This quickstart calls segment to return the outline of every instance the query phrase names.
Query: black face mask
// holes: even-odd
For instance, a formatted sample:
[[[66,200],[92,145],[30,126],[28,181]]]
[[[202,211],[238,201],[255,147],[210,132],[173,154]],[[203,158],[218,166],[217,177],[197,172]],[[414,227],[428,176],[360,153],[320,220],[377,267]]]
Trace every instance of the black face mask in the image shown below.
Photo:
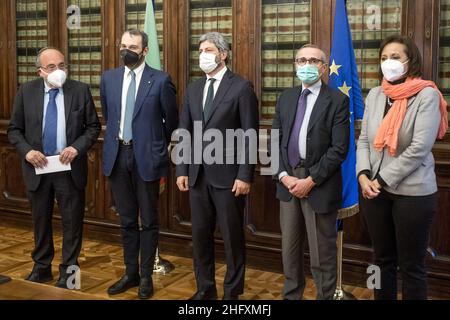
[[[120,55],[124,63],[128,68],[132,69],[134,68],[140,63],[143,56],[140,55],[130,50],[126,49],[123,49],[120,51]]]

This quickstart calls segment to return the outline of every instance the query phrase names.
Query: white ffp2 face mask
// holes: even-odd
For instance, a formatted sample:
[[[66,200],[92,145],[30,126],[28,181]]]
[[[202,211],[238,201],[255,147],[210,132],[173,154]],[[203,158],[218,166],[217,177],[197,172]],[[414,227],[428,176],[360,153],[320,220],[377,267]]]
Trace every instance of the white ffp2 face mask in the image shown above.
[[[390,59],[388,59],[381,63],[381,69],[384,77],[387,81],[392,82],[400,79],[406,74],[407,70],[404,65],[410,60],[408,60],[403,63],[398,60]]]
[[[58,69],[48,74],[47,78],[47,82],[51,85],[57,88],[61,88],[64,84],[67,78],[67,76],[65,72],[62,70]]]
[[[218,64],[216,61],[216,55],[212,53],[207,53],[203,52],[200,54],[199,61],[199,66],[202,70],[204,72],[207,74],[213,71],[217,68]]]

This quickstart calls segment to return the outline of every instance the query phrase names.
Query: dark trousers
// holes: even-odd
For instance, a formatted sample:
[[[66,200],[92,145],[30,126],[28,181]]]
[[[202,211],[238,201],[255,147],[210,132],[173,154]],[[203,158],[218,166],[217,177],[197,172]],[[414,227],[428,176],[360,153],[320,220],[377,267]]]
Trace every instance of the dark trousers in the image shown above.
[[[436,194],[425,196],[405,196],[393,195],[383,190],[377,198],[370,200],[363,199],[360,195],[360,206],[371,238],[374,251],[374,264],[380,267],[381,273],[381,289],[375,289],[375,300],[397,300],[397,267],[399,267],[402,277],[402,299],[419,300],[427,299],[427,276],[425,262],[431,224],[436,210]]]
[[[159,180],[150,182],[142,180],[140,176],[136,165],[132,146],[121,146],[118,155],[114,168],[110,177],[110,183],[116,207],[120,217],[121,223],[121,229],[123,244],[124,261],[126,268],[126,274],[132,277],[138,276],[140,271],[140,276],[146,278],[152,275],[159,230],[158,217]],[[140,268],[139,265],[139,255],[140,257]]]
[[[190,202],[191,208],[193,249],[195,274],[198,291],[212,292],[216,292],[215,275],[214,242],[214,234],[217,220],[224,243],[227,268],[226,274],[224,280],[224,291],[225,295],[237,296],[243,293],[244,286],[245,266],[245,240],[243,226],[243,218],[245,203],[245,196],[236,197],[231,191],[231,189],[218,189],[209,184],[204,174],[203,169],[199,173],[195,186],[190,188]]]
[[[67,267],[78,264],[77,260],[82,246],[82,234],[84,213],[85,197],[84,191],[77,188],[72,179],[70,172],[60,172],[43,175],[39,186],[37,190],[33,192],[28,191],[28,195],[31,205],[33,222],[34,226],[34,235],[35,247],[32,253],[32,257],[35,264],[33,270],[36,271],[51,268],[51,264],[54,257],[54,248],[53,239],[52,220],[54,204],[56,198],[59,210],[62,220],[63,242],[62,247],[62,262],[59,267],[61,274],[64,274]]]

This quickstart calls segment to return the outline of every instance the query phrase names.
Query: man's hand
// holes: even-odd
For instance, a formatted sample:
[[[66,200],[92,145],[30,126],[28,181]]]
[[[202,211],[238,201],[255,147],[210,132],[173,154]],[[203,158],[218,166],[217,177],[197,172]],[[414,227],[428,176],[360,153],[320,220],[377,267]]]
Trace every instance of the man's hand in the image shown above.
[[[40,152],[35,150],[30,150],[26,155],[26,160],[36,168],[42,168],[46,166],[47,164],[47,160],[45,156],[45,155]]]
[[[236,179],[233,186],[232,191],[234,194],[235,192],[235,197],[237,197],[240,195],[246,195],[250,193],[250,189],[251,187],[250,183],[249,183]]]
[[[294,184],[290,186],[289,191],[292,194],[296,197],[301,199],[302,198],[307,198],[310,192],[315,185],[315,184],[311,177],[308,177],[304,179],[298,179],[298,180],[294,182]]]
[[[376,198],[380,194],[381,186],[378,182],[377,180],[373,181],[370,180],[365,174],[361,174],[358,179],[361,187],[362,196],[366,199],[372,199]]]
[[[282,177],[280,181],[287,189],[291,189],[289,188],[294,185],[294,184],[298,179],[298,178],[291,176],[287,175],[283,177]]]
[[[184,192],[189,190],[188,180],[188,176],[181,176],[177,177],[176,183],[180,191]]]
[[[72,162],[78,154],[78,151],[74,148],[70,146],[68,147],[66,147],[61,153],[59,158],[60,162],[66,165]]]

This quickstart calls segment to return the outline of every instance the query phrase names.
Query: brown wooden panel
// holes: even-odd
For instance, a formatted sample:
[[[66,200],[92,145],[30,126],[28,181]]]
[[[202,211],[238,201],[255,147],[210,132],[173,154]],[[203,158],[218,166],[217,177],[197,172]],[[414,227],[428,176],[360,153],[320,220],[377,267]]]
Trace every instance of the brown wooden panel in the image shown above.
[[[102,37],[103,41],[102,48],[102,70],[107,70],[115,68],[119,66],[120,60],[119,51],[121,36],[124,31],[125,25],[125,5],[124,1],[120,1],[102,0],[101,6],[102,18]]]
[[[28,211],[29,207],[26,188],[22,178],[22,172],[21,167],[22,161],[11,146],[2,143],[0,147],[0,188],[1,192],[0,197],[0,203],[2,207],[17,209]]]
[[[98,167],[99,161],[99,154],[101,149],[95,147],[88,152],[88,179],[86,189],[85,217],[90,218],[102,218],[103,212],[102,208],[97,206],[98,203],[101,203],[96,199],[100,196],[99,189],[99,180],[98,178],[101,174]]]
[[[429,79],[437,80],[438,38],[439,40],[439,0],[433,0],[426,1],[418,0],[408,0],[406,3],[405,14],[406,21],[404,22],[407,35],[414,39],[423,57],[423,68],[424,78]]]
[[[450,214],[449,216],[450,208],[450,163],[448,164],[438,164],[436,167],[436,171],[438,175],[438,185],[439,189],[438,196],[438,208],[432,227],[431,233],[430,246],[435,250],[438,257],[446,256],[450,258]]]
[[[15,42],[16,27],[15,24],[15,1],[11,0],[1,1],[0,6],[0,30],[2,30],[0,37],[0,54],[3,58],[0,61],[0,79],[1,83],[0,90],[0,119],[8,119],[10,116],[10,111],[16,88],[14,66],[16,65]]]
[[[232,50],[233,54],[232,69],[236,71],[242,76],[255,84],[259,78],[260,72],[257,71],[260,67],[260,55],[253,55],[254,52],[259,52],[261,38],[256,36],[256,31],[260,23],[260,15],[261,17],[259,2],[252,0],[235,0],[232,2],[233,10],[233,30],[239,30],[239,32],[233,32]],[[247,58],[252,56],[256,58],[252,59]]]
[[[189,54],[188,43],[188,0],[182,1],[163,1],[163,6],[164,26],[163,30],[164,52],[164,68],[171,76],[173,82],[177,89],[177,100],[179,108],[179,112],[181,115],[181,107],[183,99],[184,91],[187,86],[188,70],[188,58]]]
[[[244,223],[247,231],[246,239],[259,244],[270,245],[274,247],[279,247],[280,243],[281,235],[279,219],[279,203],[276,197],[276,186],[271,176],[261,176],[257,171],[252,187],[252,191],[247,200],[247,204],[245,214],[245,219]]]
[[[364,220],[361,212],[349,218],[343,220],[344,232],[344,242],[347,244],[355,244],[363,246],[370,247],[371,244],[367,229],[365,226]]]
[[[335,1],[329,0],[318,0],[316,1],[312,1],[311,18],[311,43],[318,45],[329,57],[331,50],[332,34],[334,22]],[[324,79],[326,82],[328,78],[328,74],[324,75]]]
[[[51,32],[48,32],[48,45],[58,48],[64,53],[66,57],[68,52],[67,47],[67,34],[64,32],[53,32],[53,30],[67,30],[66,22],[67,12],[66,14],[67,6],[67,0],[47,0],[48,6],[48,28]]]
[[[180,192],[176,186],[175,168],[171,167],[172,171],[171,179],[173,188],[172,187],[171,194],[169,212],[170,212],[169,223],[169,228],[175,232],[180,232],[185,233],[191,235],[191,214],[189,200],[189,194],[186,192]]]

